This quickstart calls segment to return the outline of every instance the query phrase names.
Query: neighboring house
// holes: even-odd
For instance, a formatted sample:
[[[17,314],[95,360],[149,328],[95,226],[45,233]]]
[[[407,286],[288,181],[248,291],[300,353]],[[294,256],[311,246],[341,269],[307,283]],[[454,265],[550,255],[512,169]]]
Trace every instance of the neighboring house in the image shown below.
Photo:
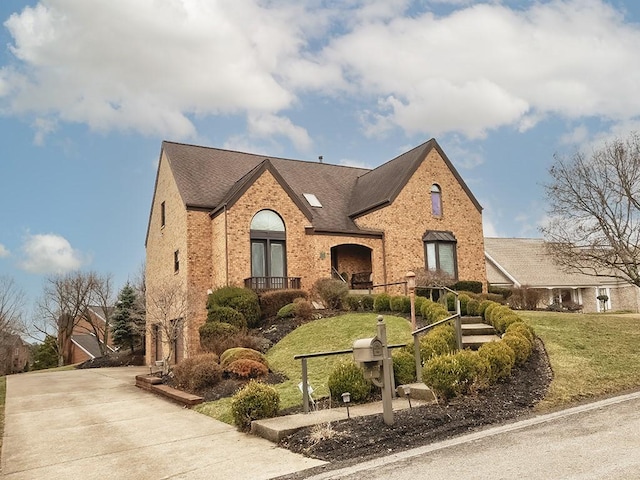
[[[106,313],[103,308],[96,306],[91,306],[87,308],[87,314],[91,319],[90,323],[83,317],[78,320],[74,328],[68,344],[65,350],[65,364],[71,364],[80,363],[90,359],[94,359],[102,356],[100,346],[103,342],[107,315],[111,315],[111,309]],[[105,351],[114,352],[113,344],[111,338],[111,332],[110,331]]]
[[[575,273],[567,273],[554,263],[552,257],[547,253],[544,240],[528,238],[484,238],[488,282],[491,286],[513,288],[527,287],[542,290],[543,294],[539,307],[543,308],[555,303],[566,305],[570,303],[581,305],[583,312],[599,312],[605,310],[626,310],[638,313],[640,304],[640,289],[633,285],[611,277],[598,277]],[[609,299],[604,303],[596,298],[605,294]]]
[[[28,366],[30,357],[30,348],[28,344],[22,340],[20,336],[13,334],[0,335],[0,375],[6,375],[26,371]]]
[[[455,279],[479,281],[486,285],[481,207],[436,141],[433,139],[372,170],[315,162],[284,159],[163,141],[146,239],[146,273],[148,326],[147,361],[161,358],[163,343],[159,328],[151,323],[154,316],[150,295],[162,283],[173,282],[189,293],[189,308],[183,323],[182,345],[177,345],[178,357],[191,355],[199,350],[198,329],[206,319],[205,303],[208,290],[228,285],[243,286],[259,291],[287,288],[311,289],[316,280],[344,273],[359,286],[370,283],[378,285],[404,281],[407,271],[419,268],[446,274]]]

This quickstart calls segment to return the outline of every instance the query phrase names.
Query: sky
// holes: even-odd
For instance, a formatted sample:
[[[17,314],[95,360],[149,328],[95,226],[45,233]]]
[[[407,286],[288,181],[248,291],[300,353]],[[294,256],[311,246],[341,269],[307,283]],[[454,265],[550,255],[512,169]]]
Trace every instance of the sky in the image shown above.
[[[312,161],[323,155],[324,162],[373,168],[435,137],[483,207],[484,236],[537,237],[547,217],[544,186],[555,155],[567,156],[640,130],[640,2],[633,0],[466,1],[462,0],[241,0],[0,0],[0,275],[9,276],[26,293],[25,308],[35,304],[47,276],[83,269],[111,275],[118,288],[137,275],[144,260],[144,242],[161,142],[167,140]]]

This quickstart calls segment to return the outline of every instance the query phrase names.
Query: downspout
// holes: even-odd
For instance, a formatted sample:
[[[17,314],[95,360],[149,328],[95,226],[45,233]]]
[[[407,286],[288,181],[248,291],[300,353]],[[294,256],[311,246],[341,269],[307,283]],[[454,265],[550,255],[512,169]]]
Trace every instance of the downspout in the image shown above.
[[[227,212],[227,205],[225,202],[224,209],[224,225],[225,247],[225,285],[229,287],[229,268],[228,235]]]
[[[384,232],[382,235],[382,248],[383,262],[382,266],[383,270],[383,279],[384,277],[383,283],[386,284],[388,283],[387,275],[386,256],[386,235]],[[385,284],[384,290],[386,293],[388,288]]]

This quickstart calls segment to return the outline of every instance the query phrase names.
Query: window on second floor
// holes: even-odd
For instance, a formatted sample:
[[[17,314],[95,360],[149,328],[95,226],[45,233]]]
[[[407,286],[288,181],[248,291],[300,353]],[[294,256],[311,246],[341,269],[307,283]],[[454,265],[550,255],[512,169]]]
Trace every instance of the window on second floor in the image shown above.
[[[175,250],[177,251],[174,251],[174,271],[176,274],[179,270],[179,261],[180,263],[179,256],[179,250]]]
[[[436,184],[433,184],[430,189],[431,195],[431,200],[432,216],[442,216],[442,194],[440,186]]]
[[[166,216],[166,209],[165,202],[163,201],[160,206],[161,228],[165,226]]]
[[[457,241],[452,233],[447,231],[427,231],[423,237],[425,253],[425,267],[428,272],[439,275],[443,275],[455,280],[457,280],[458,275],[457,268]]]

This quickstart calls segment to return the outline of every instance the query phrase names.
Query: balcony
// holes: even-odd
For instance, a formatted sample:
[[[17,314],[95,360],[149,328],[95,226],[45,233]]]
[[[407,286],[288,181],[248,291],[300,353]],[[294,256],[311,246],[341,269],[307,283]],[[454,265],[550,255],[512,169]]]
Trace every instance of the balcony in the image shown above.
[[[301,277],[249,277],[244,280],[244,287],[258,292],[274,290],[291,289],[300,289],[300,281]]]

